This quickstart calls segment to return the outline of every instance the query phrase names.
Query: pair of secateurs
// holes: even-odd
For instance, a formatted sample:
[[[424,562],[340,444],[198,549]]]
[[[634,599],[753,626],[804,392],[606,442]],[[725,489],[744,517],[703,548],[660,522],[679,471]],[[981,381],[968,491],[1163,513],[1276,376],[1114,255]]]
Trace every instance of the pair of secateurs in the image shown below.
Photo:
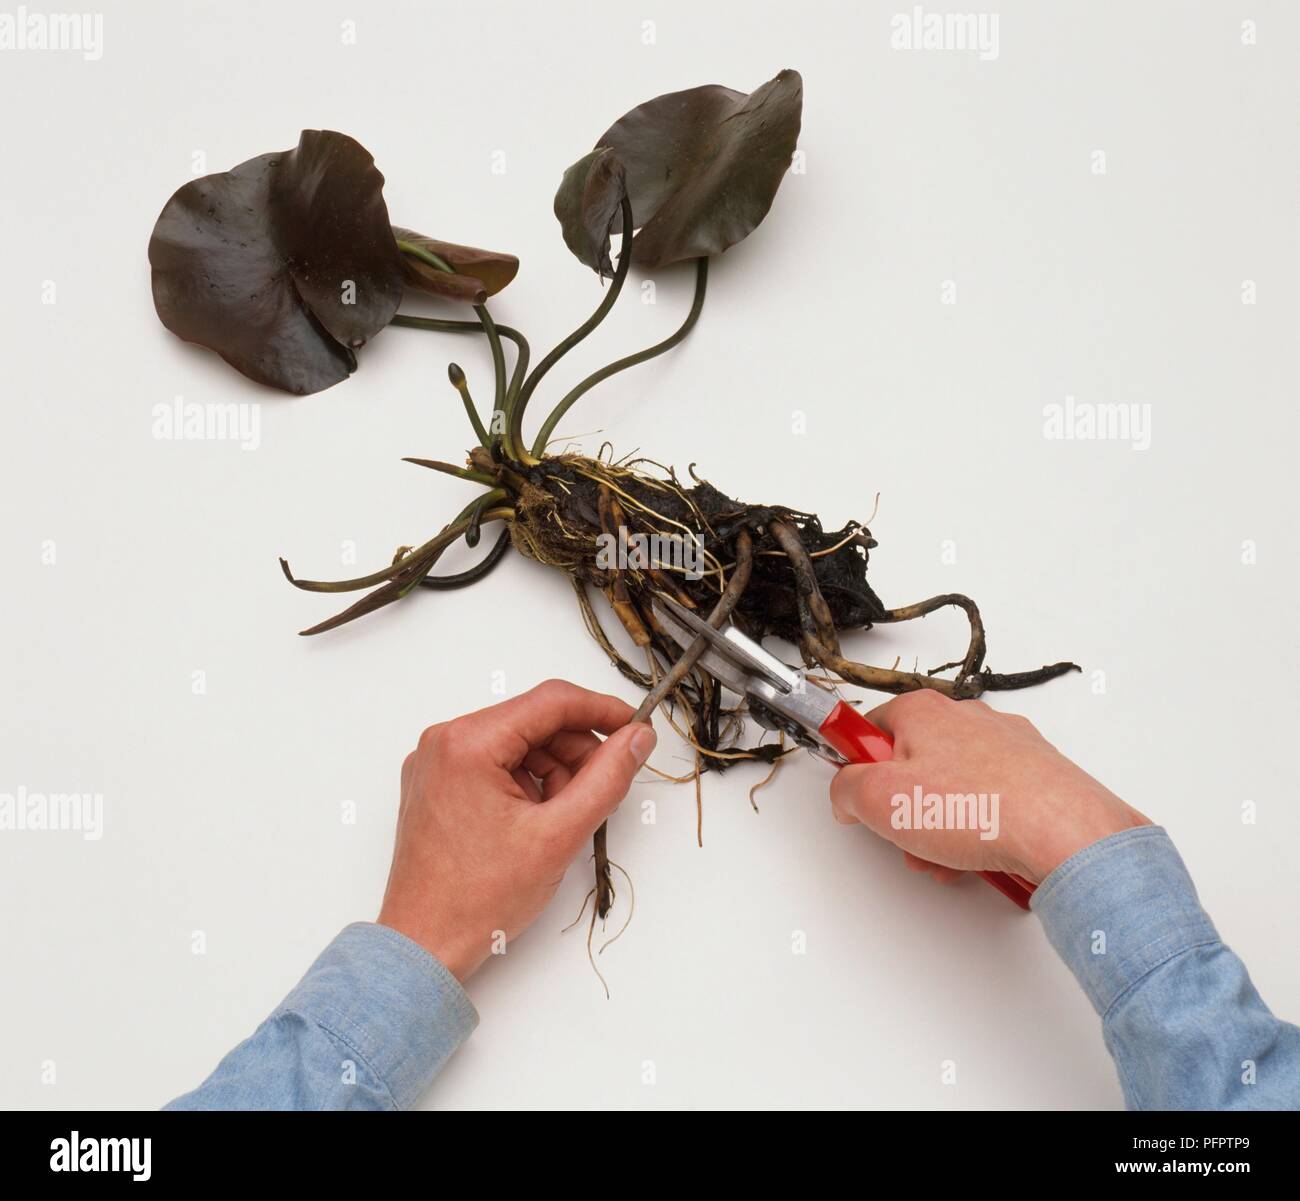
[[[879,763],[893,757],[893,739],[833,693],[810,680],[804,670],[785,664],[732,625],[717,630],[670,597],[660,595],[654,600],[663,629],[686,650],[700,637],[708,646],[697,662],[723,686],[746,700],[750,715],[762,726],[789,734],[798,745],[835,765]],[[1034,886],[1015,874],[981,870],[978,875],[1021,908],[1028,909]]]

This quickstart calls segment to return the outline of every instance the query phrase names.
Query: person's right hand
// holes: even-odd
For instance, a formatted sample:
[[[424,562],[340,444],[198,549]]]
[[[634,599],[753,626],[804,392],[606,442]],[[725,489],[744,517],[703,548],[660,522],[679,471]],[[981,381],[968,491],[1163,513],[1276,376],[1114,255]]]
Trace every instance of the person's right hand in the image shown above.
[[[901,695],[867,714],[868,719],[895,737],[894,759],[878,764],[844,766],[831,783],[832,810],[839,822],[859,822],[903,849],[910,867],[946,881],[969,869],[1013,872],[1036,884],[1074,853],[1115,832],[1152,823],[1055,749],[1025,717],[995,711],[981,701],[954,701],[930,689]],[[910,804],[918,785],[923,794],[994,794],[998,795],[998,836],[983,840],[978,829],[898,829],[899,796]]]

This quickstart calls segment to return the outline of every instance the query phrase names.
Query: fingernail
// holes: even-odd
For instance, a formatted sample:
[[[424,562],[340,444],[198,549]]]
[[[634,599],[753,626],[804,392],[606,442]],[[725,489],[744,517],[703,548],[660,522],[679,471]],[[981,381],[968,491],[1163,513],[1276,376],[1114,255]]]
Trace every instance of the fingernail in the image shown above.
[[[630,749],[634,758],[639,765],[644,763],[657,743],[657,736],[651,726],[640,723],[638,728],[631,738]]]

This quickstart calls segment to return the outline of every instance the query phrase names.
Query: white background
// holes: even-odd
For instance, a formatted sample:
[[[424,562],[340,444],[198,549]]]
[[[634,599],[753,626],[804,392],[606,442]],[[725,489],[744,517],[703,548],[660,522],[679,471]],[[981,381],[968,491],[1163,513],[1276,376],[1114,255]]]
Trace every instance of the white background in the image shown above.
[[[0,100],[7,114],[0,214],[4,359],[0,790],[102,792],[106,835],[0,832],[0,1104],[153,1107],[194,1085],[269,1012],[343,923],[374,917],[386,874],[401,760],[425,725],[491,702],[494,671],[513,694],[554,675],[637,699],[585,633],[566,579],[514,556],[472,591],[423,595],[315,641],[294,634],[339,605],[289,588],[275,557],[316,578],[368,571],[434,531],[469,497],[464,485],[397,462],[405,454],[456,459],[471,439],[444,369],[454,356],[486,398],[491,366],[481,341],[390,329],[365,350],[356,376],[322,395],[295,400],[265,391],[163,330],[152,308],[145,248],[157,213],[203,151],[209,172],[294,143],[303,126],[346,130],[376,155],[392,219],[436,236],[517,252],[524,266],[493,312],[528,333],[538,357],[596,306],[600,288],[565,250],[550,205],[560,174],[623,111],[659,93],[713,81],[748,91],[787,65],[803,72],[805,174],[788,176],[761,229],[713,265],[703,320],[679,351],[600,386],[561,427],[591,453],[602,439],[700,473],[739,498],[815,509],[832,525],[877,512],[870,579],[889,605],[960,589],[982,605],[995,670],[1075,658],[1086,673],[1001,699],[1172,832],[1211,912],[1276,1012],[1300,1016],[1300,967],[1289,932],[1298,906],[1294,504],[1298,15],[1283,4],[999,4],[999,56],[890,50],[892,3],[110,4],[102,56],[0,51]],[[1119,1106],[1121,1099],[1094,1014],[1037,925],[977,881],[947,891],[905,871],[896,851],[830,820],[825,764],[799,756],[749,808],[753,768],[705,780],[704,849],[695,847],[693,789],[641,783],[612,824],[611,846],[637,883],[636,921],[602,961],[614,995],[605,1000],[569,922],[589,884],[578,866],[533,930],[470,983],[482,1026],[428,1094],[427,1106]],[[660,271],[655,306],[641,304],[636,274],[612,318],[546,382],[538,409],[589,371],[674,329],[689,302],[690,267]],[[197,402],[261,402],[261,447],[154,439],[152,408],[178,395]],[[1044,439],[1043,408],[1065,399],[1151,406],[1152,446]],[[965,622],[954,612],[847,640],[858,659],[928,665],[960,656]],[[686,771],[681,744],[664,730],[656,763]],[[1242,46],[1242,20],[1258,21],[1258,46]],[[344,540],[358,544],[357,569],[339,562]]]

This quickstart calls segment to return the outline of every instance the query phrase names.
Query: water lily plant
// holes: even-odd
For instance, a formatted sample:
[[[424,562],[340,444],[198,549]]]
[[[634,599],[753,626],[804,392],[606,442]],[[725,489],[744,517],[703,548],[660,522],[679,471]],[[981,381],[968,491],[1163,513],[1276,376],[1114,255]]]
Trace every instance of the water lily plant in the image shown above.
[[[674,348],[696,326],[703,308],[710,261],[751,234],[768,213],[791,164],[801,124],[802,80],[787,69],[749,94],[712,84],[658,96],[619,117],[562,175],[553,205],[566,246],[607,285],[595,311],[530,369],[529,343],[515,327],[495,323],[486,303],[516,276],[516,257],[442,241],[391,224],[373,158],[354,139],[333,131],[303,131],[296,149],[256,157],[225,172],[188,182],[171,197],[157,222],[149,249],[156,309],[162,322],[178,336],[210,348],[251,379],[292,393],[311,394],[348,378],[366,341],[389,326],[486,336],[494,362],[492,406],[482,413],[462,369],[452,362],[447,373],[465,408],[474,442],[462,464],[417,457],[409,461],[462,479],[477,492],[449,523],[367,575],[342,581],[301,579],[280,561],[290,583],[313,593],[365,593],[353,605],[302,633],[328,631],[417,591],[464,587],[485,578],[511,549],[569,576],[587,628],[622,675],[647,691],[641,719],[660,705],[695,753],[696,797],[701,773],[753,761],[774,766],[789,751],[784,738],[745,746],[744,714],[658,623],[650,600],[663,592],[718,626],[729,620],[753,638],[783,638],[828,678],[890,693],[930,688],[959,699],[1032,685],[1078,668],[1066,661],[1009,675],[989,671],[981,613],[970,598],[949,592],[903,607],[887,607],[867,582],[868,553],[878,544],[858,520],[827,531],[814,513],[733,499],[690,471],[690,482],[648,460],[550,451],[556,426],[578,399],[605,379]],[[598,369],[557,398],[529,436],[535,396],[558,361],[596,330],[618,300],[632,267],[656,270],[690,263],[695,295],[682,323],[669,338]],[[840,634],[919,618],[949,605],[965,611],[969,640],[960,658],[927,672],[869,665],[845,657]],[[434,574],[442,554],[460,540],[477,546],[482,526],[502,526],[491,547],[474,567],[451,575]],[[471,308],[473,320],[412,316],[397,311],[407,292],[423,292]],[[685,545],[691,555],[611,560],[601,549],[640,538]],[[603,827],[596,839],[593,917],[605,917],[615,896]],[[630,657],[616,646],[592,600],[599,592],[637,650]],[[509,370],[504,342],[515,347]]]

